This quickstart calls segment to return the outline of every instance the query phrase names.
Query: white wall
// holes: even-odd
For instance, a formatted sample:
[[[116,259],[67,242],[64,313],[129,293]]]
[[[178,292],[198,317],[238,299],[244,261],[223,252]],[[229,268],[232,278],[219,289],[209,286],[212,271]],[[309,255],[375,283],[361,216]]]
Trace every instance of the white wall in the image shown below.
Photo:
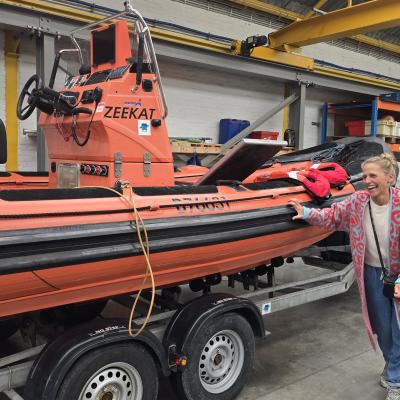
[[[284,95],[284,85],[269,81],[212,71],[202,68],[185,66],[173,63],[161,63],[160,68],[164,83],[167,101],[169,105],[169,115],[167,122],[169,136],[211,137],[214,143],[218,143],[219,120],[223,118],[230,118],[253,121],[281,101]],[[266,123],[261,126],[259,130],[282,131],[282,113],[278,113]]]
[[[167,120],[169,136],[178,137],[211,137],[216,144],[218,140],[219,120],[223,118],[231,118],[248,120],[253,122],[264,113],[284,99],[284,84],[279,83],[265,79],[259,79],[209,70],[205,68],[194,67],[168,62],[161,62],[160,67],[169,108],[169,116]],[[320,143],[321,108],[325,102],[335,103],[366,100],[365,96],[351,94],[325,88],[309,87],[306,92],[305,123],[305,147],[313,146]],[[281,111],[257,129],[282,132],[283,120],[283,114]]]

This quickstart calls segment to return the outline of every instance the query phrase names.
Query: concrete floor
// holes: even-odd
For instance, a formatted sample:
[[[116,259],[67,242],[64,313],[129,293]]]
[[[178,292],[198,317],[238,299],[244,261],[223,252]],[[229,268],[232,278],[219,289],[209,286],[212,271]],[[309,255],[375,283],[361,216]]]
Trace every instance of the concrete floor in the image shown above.
[[[369,344],[363,325],[356,284],[348,292],[340,295],[269,315],[265,319],[265,327],[272,333],[256,345],[256,368],[247,385],[239,396],[237,400],[351,400],[385,400],[386,392],[378,384],[379,376],[384,364],[380,353],[374,353]],[[161,383],[158,400],[178,400],[170,388],[168,380],[164,379]],[[13,345],[15,338],[0,346],[0,355],[7,347],[7,354]],[[290,270],[281,269],[280,279],[286,280]],[[300,269],[296,267],[293,271],[301,271],[302,277],[307,277],[308,270]],[[5,400],[1,393],[0,400]]]

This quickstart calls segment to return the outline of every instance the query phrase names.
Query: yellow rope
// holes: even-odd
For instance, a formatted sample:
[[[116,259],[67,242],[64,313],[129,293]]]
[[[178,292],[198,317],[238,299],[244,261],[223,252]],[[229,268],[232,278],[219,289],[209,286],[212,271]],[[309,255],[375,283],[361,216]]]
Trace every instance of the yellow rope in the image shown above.
[[[128,329],[130,336],[135,337],[139,335],[145,328],[149,320],[154,306],[155,294],[155,287],[154,276],[152,268],[150,261],[150,257],[148,237],[147,231],[143,220],[136,208],[133,196],[133,192],[132,187],[129,187],[130,199],[133,210],[133,214],[135,218],[136,225],[138,237],[146,262],[146,270],[144,278],[140,289],[136,297],[130,313]],[[145,320],[139,330],[135,333],[132,332],[132,323],[134,312],[136,308],[138,300],[142,292],[148,277],[150,274],[151,284],[151,299],[147,314]],[[141,231],[142,226],[145,238],[145,242],[143,242]]]
[[[139,242],[145,258],[146,264],[146,269],[144,278],[131,309],[128,324],[128,331],[130,336],[137,337],[144,330],[148,323],[154,306],[155,296],[155,291],[156,291],[153,271],[150,260],[150,256],[148,236],[146,227],[142,218],[136,207],[133,194],[133,188],[128,184],[124,184],[123,189],[129,189],[129,198],[125,197],[125,195],[109,187],[95,186],[82,186],[77,188],[91,188],[106,189],[118,195],[119,197],[128,202],[128,208],[134,210],[131,213],[135,221]],[[151,280],[151,299],[147,314],[143,323],[137,332],[132,332],[132,324],[133,318],[137,305],[139,299],[149,275]],[[144,234],[144,241],[142,235],[142,229]]]

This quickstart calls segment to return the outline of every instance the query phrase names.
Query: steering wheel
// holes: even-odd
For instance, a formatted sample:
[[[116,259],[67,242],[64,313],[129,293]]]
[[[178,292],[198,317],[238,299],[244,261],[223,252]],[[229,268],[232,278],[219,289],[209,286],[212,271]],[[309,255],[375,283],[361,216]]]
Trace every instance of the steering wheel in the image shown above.
[[[17,116],[20,120],[24,120],[28,118],[33,112],[36,107],[38,100],[37,91],[42,88],[42,81],[40,77],[36,74],[30,77],[24,86],[20,94],[17,105]],[[24,103],[26,96],[28,105],[24,106]],[[34,84],[33,88],[30,87]]]

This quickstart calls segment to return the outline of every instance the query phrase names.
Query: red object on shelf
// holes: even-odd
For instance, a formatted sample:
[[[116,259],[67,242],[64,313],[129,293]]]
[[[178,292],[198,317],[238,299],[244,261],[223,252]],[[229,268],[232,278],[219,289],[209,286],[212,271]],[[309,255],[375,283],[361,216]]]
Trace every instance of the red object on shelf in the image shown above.
[[[249,138],[256,139],[260,139],[277,140],[278,138],[279,132],[265,131],[253,131],[249,136]]]
[[[356,120],[352,121],[346,121],[345,125],[348,131],[349,136],[365,136],[365,121],[363,120]]]

